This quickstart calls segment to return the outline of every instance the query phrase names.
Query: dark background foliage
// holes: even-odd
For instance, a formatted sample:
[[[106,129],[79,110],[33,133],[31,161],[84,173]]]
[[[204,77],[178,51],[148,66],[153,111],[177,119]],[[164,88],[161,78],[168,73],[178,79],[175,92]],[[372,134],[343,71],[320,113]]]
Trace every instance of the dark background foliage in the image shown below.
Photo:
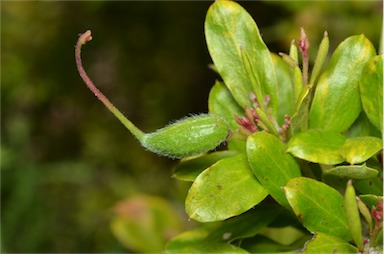
[[[144,131],[152,131],[174,120],[191,113],[207,112],[207,101],[209,90],[218,76],[207,67],[211,61],[204,41],[204,19],[211,2],[124,2],[101,1],[48,2],[42,1],[24,2],[2,1],[1,6],[1,239],[3,252],[129,252],[112,235],[109,225],[114,205],[121,200],[142,193],[165,197],[183,213],[183,188],[171,178],[171,168],[177,162],[148,153],[138,143],[87,89],[78,75],[74,59],[74,46],[79,33],[91,28],[94,39],[83,48],[83,61],[90,76],[113,103]],[[328,31],[331,41],[331,51],[347,36],[364,33],[378,49],[381,27],[382,8],[379,1],[261,2],[240,2],[255,19],[266,42],[272,52],[288,51],[291,39],[298,39],[300,25],[305,28],[312,43],[314,55],[324,30]]]

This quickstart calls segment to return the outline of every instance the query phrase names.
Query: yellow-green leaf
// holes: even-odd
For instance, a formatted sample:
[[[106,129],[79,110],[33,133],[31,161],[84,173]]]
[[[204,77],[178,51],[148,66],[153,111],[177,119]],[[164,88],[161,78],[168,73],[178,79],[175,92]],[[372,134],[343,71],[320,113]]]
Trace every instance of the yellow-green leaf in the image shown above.
[[[364,65],[369,59],[375,55],[375,50],[371,42],[362,34],[357,36],[352,36],[343,41],[337,48],[330,61],[329,66],[320,77],[317,86],[310,111],[309,118],[309,124],[310,128],[316,128],[340,132],[346,130],[354,121],[358,116],[361,110],[359,90],[359,82]]]
[[[313,239],[306,244],[304,248],[302,253],[305,254],[330,254],[328,253],[341,254],[351,253],[355,254],[358,253],[358,249],[354,246],[350,244],[344,239],[321,233],[319,233],[315,235]]]
[[[302,223],[310,232],[323,233],[342,238],[346,241],[351,240],[345,212],[343,206],[343,198],[338,191],[323,183],[309,178],[300,177],[290,180],[284,189],[287,199],[293,210],[298,218]]]
[[[362,165],[340,166],[334,167],[324,172],[327,174],[334,175],[339,177],[351,179],[367,179],[375,177],[378,175],[378,171],[372,168],[367,167],[365,163]]]
[[[346,215],[348,227],[353,240],[361,252],[363,249],[362,228],[361,225],[360,216],[356,199],[356,194],[351,180],[349,181],[348,181],[345,193],[344,200],[344,208]]]
[[[360,81],[360,87],[361,99],[363,108],[372,124],[376,126],[383,133],[383,65],[384,55],[379,55],[374,57],[369,61],[365,65]]]
[[[262,187],[253,174],[249,166],[245,155],[239,155],[220,160],[204,171],[196,178],[189,191],[186,200],[186,212],[191,218],[201,222],[205,222],[220,221],[240,214],[248,210],[262,201],[268,194],[266,190]]]
[[[341,153],[345,160],[351,164],[356,164],[361,163],[369,159],[383,148],[383,143],[381,139],[374,137],[358,137],[354,138],[350,138],[346,140],[342,148]]]
[[[301,176],[300,168],[296,161],[290,154],[286,153],[286,145],[283,143],[276,137],[271,134],[264,132],[257,132],[248,137],[247,144],[247,152],[248,160],[253,172],[262,185],[278,203],[288,208],[290,207],[284,193],[283,186],[285,186],[290,179]]]
[[[341,154],[341,149],[344,143],[346,138],[340,134],[335,132],[330,131],[316,130],[307,130],[309,131],[299,133],[293,136],[288,143],[288,147],[287,151],[294,155],[296,157],[312,162],[324,164],[333,165],[338,164],[344,161],[344,160]]]
[[[216,1],[210,7],[207,14],[205,22],[205,32],[208,49],[213,61],[225,83],[238,103],[242,107],[251,103],[249,96],[252,91],[255,95],[257,90],[261,90],[262,95],[270,95],[270,102],[269,106],[273,109],[273,114],[276,115],[278,102],[278,97],[277,82],[271,57],[268,49],[261,37],[257,26],[250,14],[236,2],[228,1]],[[249,63],[252,73],[247,72],[242,55],[241,50],[246,53],[249,58]],[[251,85],[252,74],[257,82],[256,87]],[[264,99],[259,99],[260,104],[264,102]]]

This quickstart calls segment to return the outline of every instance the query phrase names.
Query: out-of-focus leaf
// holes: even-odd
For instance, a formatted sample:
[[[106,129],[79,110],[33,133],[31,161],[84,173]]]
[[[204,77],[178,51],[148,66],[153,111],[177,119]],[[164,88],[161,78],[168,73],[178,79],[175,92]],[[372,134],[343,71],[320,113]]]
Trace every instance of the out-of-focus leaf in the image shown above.
[[[330,131],[316,130],[307,130],[309,131],[299,133],[293,136],[290,140],[288,144],[288,151],[296,157],[312,162],[331,165],[337,164],[343,162],[344,160],[341,154],[341,149],[346,139],[344,136],[338,133]]]
[[[312,85],[316,85],[316,83],[315,83],[319,75],[322,68],[324,62],[327,56],[327,55],[329,48],[329,42],[328,33],[326,32],[325,31],[324,36],[320,44],[312,71],[310,80],[309,84]]]
[[[239,127],[235,119],[234,115],[240,116],[244,115],[244,111],[234,99],[231,93],[225,86],[222,82],[216,81],[215,85],[212,88],[209,94],[209,99],[208,103],[209,111],[213,114],[218,115],[226,119],[232,131],[236,131]]]
[[[345,160],[351,164],[356,164],[361,163],[367,160],[378,152],[383,148],[383,143],[381,139],[374,137],[357,137],[355,138],[350,138],[346,140],[342,148],[341,153]]]
[[[165,249],[167,253],[178,253],[180,250],[189,246],[192,246],[200,244],[203,242],[208,235],[211,229],[209,226],[205,225],[204,226],[196,228],[192,230],[184,232],[171,239],[167,244]]]
[[[167,240],[181,229],[180,223],[181,219],[177,219],[178,217],[177,212],[164,200],[157,197],[143,196],[139,196],[126,201],[124,201],[118,204],[115,209],[117,215],[111,222],[111,229],[116,238],[125,246],[129,249],[141,252],[160,252]]]
[[[340,132],[346,130],[354,121],[358,116],[361,110],[361,106],[359,92],[359,82],[364,65],[369,59],[375,55],[375,50],[371,42],[362,34],[357,36],[352,36],[343,41],[337,48],[330,61],[329,66],[320,78],[318,82],[309,115],[309,124],[310,128],[316,128]]]
[[[186,232],[174,238],[167,244],[166,249],[168,253],[175,253],[184,252],[190,249],[194,253],[200,250],[208,251],[204,249],[201,249],[204,244],[209,245],[215,243],[230,243],[238,239],[253,237],[260,232],[284,210],[280,207],[272,206],[263,204],[257,207],[257,209],[252,209],[241,215],[229,219],[219,223],[213,223],[205,224],[201,227]],[[252,224],[252,227],[248,226]]]
[[[379,55],[374,57],[369,61],[365,65],[360,81],[360,91],[362,104],[363,108],[369,119],[382,133],[383,131],[383,65],[384,55]]]
[[[193,230],[185,232],[177,236],[170,241],[166,246],[166,253],[170,254],[185,253],[249,253],[241,248],[229,244],[224,242],[211,242],[205,240],[210,231],[207,227],[202,227]]]
[[[370,232],[373,228],[373,222],[372,218],[371,213],[366,204],[358,197],[356,197],[358,207],[360,212],[365,219],[369,226],[369,227]]]
[[[239,155],[221,160],[202,172],[196,179],[190,189],[186,201],[186,211],[191,218],[201,222],[210,222],[223,220],[240,214],[248,210],[259,203],[268,195],[267,191],[263,188],[252,173],[245,155]]]
[[[278,203],[288,208],[290,207],[283,190],[282,187],[285,186],[290,179],[301,176],[300,168],[296,161],[290,154],[286,153],[286,145],[283,143],[276,137],[271,134],[264,132],[257,132],[248,137],[247,144],[247,154],[249,162],[253,172],[262,185]]]
[[[275,206],[270,206],[261,204],[254,209],[252,209],[241,215],[224,221],[216,229],[212,230],[207,239],[215,241],[220,241],[231,242],[237,239],[244,238],[252,237],[259,233],[280,214],[284,212],[282,208]]]
[[[370,121],[363,110],[360,114],[359,116],[347,131],[348,138],[349,137],[355,137],[370,136],[377,137],[381,138],[382,136],[380,132]]]
[[[337,253],[341,254],[346,253],[358,253],[358,249],[354,246],[348,243],[345,239],[341,239],[337,237],[321,233],[317,233],[313,238],[313,239],[306,244],[304,249],[302,253],[307,254],[326,254],[333,253],[337,254]]]
[[[334,175],[340,177],[351,179],[366,179],[374,177],[376,177],[378,173],[378,171],[374,169],[367,167],[365,163],[362,165],[342,166],[338,166],[326,171],[325,173],[328,174]]]
[[[246,141],[247,137],[244,135],[238,132],[234,132],[232,133],[231,133],[227,142],[228,150],[235,151],[242,153],[246,153]]]
[[[383,195],[383,180],[378,177],[373,177],[375,178],[371,178],[362,180],[356,180],[354,183],[355,188],[362,194],[371,194],[379,196]]]
[[[261,235],[257,235],[257,236],[250,238],[243,239],[241,242],[241,247],[245,249],[251,253],[282,253],[289,254],[289,253],[293,254],[297,253],[296,251],[298,248],[293,247],[289,246],[285,246],[267,237]],[[300,245],[300,247],[302,247],[305,242]]]
[[[287,246],[291,245],[293,243],[306,235],[303,231],[291,226],[286,226],[288,227],[273,228],[271,227],[265,228],[261,234],[269,238],[282,245]]]
[[[257,26],[252,18],[238,3],[230,1],[216,1],[210,7],[207,14],[205,22],[205,32],[208,49],[213,61],[225,83],[238,103],[242,107],[251,103],[249,96],[251,92],[257,94],[258,89],[264,95],[270,95],[270,105],[275,116],[277,111],[278,99],[277,81],[270,53],[261,37]],[[242,56],[242,52],[247,54],[252,73],[248,73],[245,67],[245,63]],[[251,85],[252,78],[257,81],[256,87]],[[265,101],[259,99],[260,104]]]
[[[307,130],[308,126],[308,120],[309,108],[311,100],[311,95],[312,91],[309,86],[305,86],[302,90],[300,95],[299,96],[295,106],[295,112],[292,117],[291,120],[291,125],[290,129],[291,135],[293,135],[301,130],[302,131],[303,131]]]
[[[381,199],[383,203],[383,196],[378,196],[371,194],[366,194],[364,195],[359,195],[359,197],[364,204],[369,208],[367,209],[372,209],[373,206],[377,207],[378,205],[378,200]]]
[[[228,151],[220,151],[196,157],[188,158],[181,160],[175,169],[173,176],[179,180],[186,181],[194,181],[197,176],[203,171],[210,166],[216,162],[224,158],[230,157],[239,154],[235,151],[231,151],[227,150]]]
[[[362,230],[359,211],[356,198],[356,194],[351,180],[350,180],[347,185],[344,198],[344,209],[346,214],[347,222],[351,236],[356,245],[359,249],[361,252],[363,249],[363,245]]]
[[[294,99],[292,81],[290,75],[290,68],[279,56],[275,54],[271,54],[273,63],[275,67],[275,70],[277,78],[279,97],[279,102],[277,116],[277,122],[282,126],[284,122],[284,117],[287,113],[287,115],[292,116],[294,109],[294,104],[295,106]]]
[[[288,201],[296,215],[305,227],[311,232],[319,232],[342,238],[348,241],[352,239],[349,232],[345,213],[343,207],[343,197],[336,190],[321,182],[308,178],[300,177],[290,180],[284,188]]]

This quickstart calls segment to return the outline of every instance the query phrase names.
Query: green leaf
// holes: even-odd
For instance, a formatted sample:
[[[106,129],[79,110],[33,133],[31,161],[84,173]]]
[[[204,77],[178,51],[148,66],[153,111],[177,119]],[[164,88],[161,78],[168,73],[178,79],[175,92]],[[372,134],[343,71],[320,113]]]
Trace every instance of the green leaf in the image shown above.
[[[329,48],[329,42],[328,33],[326,32],[325,31],[324,36],[320,44],[312,71],[311,75],[310,82],[309,84],[314,85],[321,70],[324,62],[326,58]]]
[[[229,219],[222,222],[220,226],[211,231],[207,238],[210,241],[224,241],[229,243],[237,239],[252,237],[261,232],[268,225],[280,214],[284,211],[281,207],[263,204],[259,204],[255,209],[252,209],[241,215]]]
[[[278,83],[279,101],[278,110],[277,121],[280,125],[284,125],[285,114],[292,116],[294,109],[294,97],[293,92],[292,81],[290,75],[290,68],[279,56],[275,54],[271,54],[273,63],[275,67],[276,74]]]
[[[277,82],[271,57],[268,49],[262,39],[256,24],[252,18],[238,3],[230,1],[216,1],[210,7],[207,14],[205,22],[205,32],[208,49],[213,61],[225,83],[238,103],[242,107],[251,103],[249,96],[251,92],[256,93],[260,89],[264,96],[269,95],[271,100],[269,105],[273,110],[273,114],[276,115],[278,102],[278,97]],[[249,76],[245,67],[240,47],[249,56],[249,60],[253,73],[254,78],[258,81],[257,87],[252,87],[250,81],[252,77]],[[261,104],[265,100],[259,100]]]
[[[206,227],[201,227],[199,228],[185,232],[173,238],[166,246],[166,253],[170,254],[187,253],[249,253],[241,248],[222,242],[211,242],[205,240],[209,233],[210,229]]]
[[[210,166],[221,159],[237,155],[238,153],[235,151],[219,151],[208,154],[196,157],[192,157],[181,160],[179,164],[176,167],[173,176],[179,180],[186,181],[194,181],[197,176],[203,171]]]
[[[370,121],[383,133],[383,65],[384,55],[379,55],[374,57],[369,61],[365,65],[360,81],[360,91],[362,104],[363,108],[367,115]]]
[[[340,177],[351,179],[367,179],[378,176],[378,171],[374,169],[367,167],[366,164],[362,164],[364,165],[343,166],[338,166],[325,171],[326,174],[334,175]]]
[[[348,253],[358,253],[358,249],[344,240],[333,236],[321,233],[317,233],[311,241],[306,244],[304,249],[302,253],[305,254],[318,254],[341,253],[339,254]]]
[[[200,244],[205,242],[205,240],[209,233],[211,229],[209,226],[205,225],[204,226],[195,228],[195,229],[181,233],[173,238],[167,243],[165,248],[166,252],[167,253],[171,254],[176,253],[180,253],[181,250],[190,246],[200,245]]]
[[[250,238],[242,239],[241,243],[241,247],[245,249],[251,253],[273,253],[296,254],[298,249],[302,247],[306,241],[308,237],[299,240],[293,244],[288,246],[281,245],[281,244],[271,239],[261,235],[257,235],[257,236]]]
[[[208,103],[209,111],[213,114],[220,116],[225,119],[226,119],[232,131],[236,131],[239,127],[235,119],[234,115],[241,116],[239,115],[244,115],[244,111],[234,99],[231,93],[225,86],[222,82],[216,81],[215,85],[212,88],[209,94],[209,99]]]
[[[317,128],[339,132],[346,130],[354,121],[358,116],[361,110],[361,106],[359,92],[359,82],[364,65],[369,59],[375,55],[375,50],[371,42],[362,34],[357,36],[352,36],[343,41],[337,48],[330,61],[329,66],[319,79],[313,100],[309,115],[309,124],[310,128]]]
[[[291,125],[290,129],[291,135],[293,135],[300,131],[300,130],[303,131],[307,130],[308,126],[308,118],[309,108],[312,96],[311,95],[312,91],[310,87],[309,86],[305,86],[301,91],[301,93],[298,98],[296,102],[295,111],[291,119]]]
[[[383,203],[383,196],[379,196],[371,194],[367,194],[365,195],[359,195],[359,197],[364,204],[369,208],[367,209],[372,209],[373,206],[377,207],[378,203],[378,200],[381,199]]]
[[[378,177],[373,177],[375,178],[371,178],[363,180],[356,180],[354,183],[355,188],[362,194],[371,194],[379,196],[383,195],[383,181],[382,179]]]
[[[282,188],[291,179],[301,175],[299,166],[295,160],[290,154],[286,153],[286,145],[283,143],[276,137],[271,134],[264,132],[257,132],[248,137],[247,144],[247,154],[249,162],[253,172],[262,185],[278,203],[288,208],[289,208],[289,205]]]
[[[351,164],[356,164],[361,163],[367,160],[378,152],[383,148],[383,144],[381,139],[374,137],[357,137],[355,138],[350,138],[346,140],[342,148],[341,153],[345,160]]]
[[[352,239],[349,232],[345,213],[343,207],[343,197],[336,190],[321,182],[308,178],[300,177],[290,180],[284,188],[288,201],[296,215],[302,223],[310,232],[323,233],[342,238],[348,241]]]
[[[341,154],[341,149],[344,143],[346,138],[342,135],[338,133],[330,131],[318,130],[307,130],[309,131],[299,133],[293,136],[290,140],[288,144],[288,151],[296,157],[312,162],[331,165],[338,164],[344,161],[344,160]]]
[[[223,220],[240,214],[248,210],[262,201],[268,194],[266,190],[262,187],[250,169],[245,155],[238,155],[230,158],[223,159],[211,166],[200,174],[190,188],[186,201],[186,212],[191,218],[201,222],[210,222]]]
[[[350,137],[355,137],[370,136],[379,137],[381,138],[382,136],[380,132],[370,121],[366,115],[364,111],[361,111],[360,115],[347,131],[347,136]]]
[[[344,208],[346,215],[348,227],[353,240],[361,252],[363,249],[363,245],[362,230],[359,211],[356,198],[356,194],[351,180],[347,183],[347,185],[344,198]]]
[[[267,237],[284,246],[287,246],[292,244],[306,235],[302,230],[303,229],[299,230],[299,229],[292,226],[286,226],[288,227],[273,228],[271,227],[265,228],[261,234]]]
[[[356,198],[358,207],[360,212],[368,224],[369,226],[369,230],[372,231],[373,227],[373,222],[372,217],[370,211],[364,202],[358,197]]]

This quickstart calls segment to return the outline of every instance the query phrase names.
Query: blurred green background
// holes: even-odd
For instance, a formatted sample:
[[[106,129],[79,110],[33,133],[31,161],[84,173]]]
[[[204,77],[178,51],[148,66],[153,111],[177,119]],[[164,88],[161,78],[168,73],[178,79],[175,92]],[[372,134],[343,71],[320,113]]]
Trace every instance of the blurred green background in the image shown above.
[[[152,131],[174,120],[191,113],[207,112],[208,92],[218,76],[206,67],[211,62],[204,40],[204,20],[206,12],[212,2],[130,2],[95,1],[51,2],[39,1],[23,2],[1,1],[1,246],[2,252],[34,253],[59,252],[130,252],[156,250],[171,236],[195,225],[186,216],[183,209],[183,200],[188,186],[171,179],[172,169],[176,161],[154,155],[146,151],[139,144],[87,89],[78,75],[75,65],[74,48],[78,35],[88,29],[92,30],[93,40],[83,47],[83,62],[88,73],[96,84],[116,106],[144,131]],[[266,43],[273,52],[288,52],[291,39],[299,39],[299,28],[304,26],[311,42],[313,56],[325,30],[329,33],[332,51],[342,40],[351,35],[364,33],[378,49],[381,33],[382,8],[381,1],[259,1],[241,3],[255,19]],[[135,233],[122,232],[125,226]],[[152,243],[147,241],[149,237],[159,241]],[[152,249],[143,248],[152,244]]]

